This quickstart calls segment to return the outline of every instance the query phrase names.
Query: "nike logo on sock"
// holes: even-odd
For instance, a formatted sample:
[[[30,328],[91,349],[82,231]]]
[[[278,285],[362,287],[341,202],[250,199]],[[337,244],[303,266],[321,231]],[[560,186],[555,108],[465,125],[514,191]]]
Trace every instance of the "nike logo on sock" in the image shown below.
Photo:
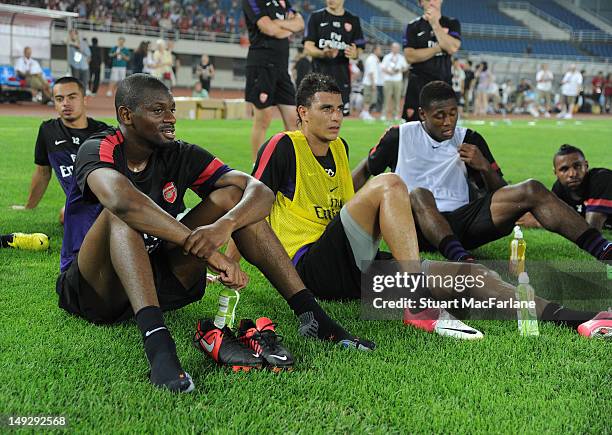
[[[159,327],[152,330],[148,331],[145,332],[145,338],[147,338],[156,332],[167,329],[166,327],[162,326],[163,327]]]

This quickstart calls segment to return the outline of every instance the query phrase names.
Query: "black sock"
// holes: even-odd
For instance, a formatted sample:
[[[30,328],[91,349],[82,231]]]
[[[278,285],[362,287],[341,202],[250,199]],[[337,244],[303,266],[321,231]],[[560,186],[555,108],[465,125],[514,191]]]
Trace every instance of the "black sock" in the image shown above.
[[[353,339],[354,337],[346,331],[332,319],[326,313],[318,303],[313,295],[308,289],[304,289],[294,295],[288,300],[288,304],[300,320],[299,333],[304,336],[308,336],[325,340],[330,340],[336,342],[346,339]]]
[[[7,244],[13,242],[13,234],[9,234],[5,235],[0,235],[0,248],[9,248],[11,247]]]
[[[550,302],[544,309],[540,317],[542,321],[549,321],[558,325],[570,327],[576,329],[581,324],[592,319],[598,313],[591,312],[579,311],[568,309],[558,304]]]
[[[165,325],[162,312],[160,308],[155,306],[148,306],[143,308],[136,313],[136,321],[143,337],[145,352],[151,368],[150,381],[156,385],[166,385],[179,378],[179,374],[183,372],[182,368],[177,356],[175,343]]]
[[[443,239],[440,243],[438,247],[439,252],[446,258],[452,261],[460,261],[473,260],[474,258],[470,252],[466,250],[458,239],[455,235],[449,235]]]
[[[600,231],[593,228],[589,228],[580,236],[578,238],[575,243],[582,249],[588,252],[593,256],[600,260],[612,260],[612,243],[603,237]]]

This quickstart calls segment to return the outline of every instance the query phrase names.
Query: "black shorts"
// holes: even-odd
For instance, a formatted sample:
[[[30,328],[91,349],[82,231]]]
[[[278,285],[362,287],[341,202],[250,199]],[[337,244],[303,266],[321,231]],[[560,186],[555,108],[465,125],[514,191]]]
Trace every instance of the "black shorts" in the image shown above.
[[[271,65],[269,66],[246,66],[246,77],[245,100],[254,104],[256,108],[261,109],[277,105],[295,105],[295,89],[286,67]]]
[[[428,80],[413,74],[409,75],[408,83],[404,100],[404,104],[402,112],[402,117],[408,121],[418,121],[419,119],[418,109],[420,105],[419,100],[421,90],[428,82]],[[414,112],[413,114],[409,119],[407,113],[408,109],[412,109]]]
[[[58,306],[72,314],[79,316],[92,323],[99,324],[111,324],[121,322],[130,319],[134,314],[130,303],[126,302],[125,307],[118,307],[113,318],[101,313],[97,306],[99,299],[90,284],[84,279],[78,267],[78,256],[71,264],[68,269],[59,275],[56,284],[56,291],[59,297]],[[206,279],[205,269],[200,279],[191,288],[186,289],[174,275],[170,268],[166,253],[162,248],[149,255],[151,263],[159,303],[163,311],[175,310],[201,299],[205,293]]]
[[[316,297],[326,300],[336,300],[359,299],[361,295],[361,272],[356,263],[350,243],[347,237],[339,213],[329,224],[319,239],[311,245],[307,252],[299,259],[296,268],[305,285]],[[375,259],[391,259],[390,254],[379,251]]]
[[[506,236],[511,233],[514,226],[514,222],[508,222],[505,228],[497,228],[493,223],[491,215],[491,200],[494,193],[489,193],[483,197],[475,200],[451,212],[444,212],[442,214],[451,226],[452,231],[466,249],[473,249]],[[425,238],[417,225],[417,232],[420,251],[435,251],[436,247],[432,246]]]

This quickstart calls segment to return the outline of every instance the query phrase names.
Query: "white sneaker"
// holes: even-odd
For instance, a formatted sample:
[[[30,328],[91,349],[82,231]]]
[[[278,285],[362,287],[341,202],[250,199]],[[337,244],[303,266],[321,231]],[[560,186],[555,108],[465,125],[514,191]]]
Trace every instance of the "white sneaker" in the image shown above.
[[[482,339],[485,336],[479,331],[470,327],[459,320],[443,309],[435,309],[431,308],[413,315],[407,308],[404,312],[404,324],[410,325],[428,332],[434,332],[440,335],[459,339],[470,340]]]
[[[112,91],[108,90],[110,91],[107,91],[106,96],[108,97],[112,97],[113,93],[112,95]]]
[[[570,113],[566,113],[563,118],[566,119],[572,119],[573,117],[574,116]]]
[[[557,114],[556,117],[556,118],[560,119],[565,117],[566,113],[565,112],[561,112]]]
[[[368,112],[361,112],[360,117],[363,120],[367,120],[369,121],[374,120],[374,119],[370,113]]]

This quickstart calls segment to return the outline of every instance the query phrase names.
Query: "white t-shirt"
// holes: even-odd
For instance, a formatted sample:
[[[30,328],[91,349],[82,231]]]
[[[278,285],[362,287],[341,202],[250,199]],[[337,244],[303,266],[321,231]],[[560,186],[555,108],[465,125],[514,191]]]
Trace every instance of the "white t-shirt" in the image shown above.
[[[379,79],[378,77],[379,73],[379,64],[380,62],[378,58],[375,54],[371,53],[366,59],[364,66],[363,79],[363,85],[370,87],[374,84],[376,85]]]
[[[562,82],[561,91],[563,95],[568,96],[578,96],[583,82],[583,78],[581,73],[577,71],[573,72],[569,71],[564,75]]]
[[[550,70],[539,70],[536,75],[536,88],[541,91],[549,92],[552,90],[552,86],[554,75]]]
[[[38,74],[42,74],[42,70],[40,65],[35,59],[31,58],[27,59],[25,57],[21,57],[16,60],[15,68],[16,72],[22,72],[29,73],[32,75]]]
[[[397,164],[395,171],[403,180],[410,190],[421,187],[431,191],[435,199],[438,209],[442,212],[454,211],[460,207],[469,203],[469,187],[467,179],[467,167],[461,159],[457,150],[464,141],[467,129],[456,127],[453,138],[439,143],[428,135],[419,121],[403,123],[399,127],[399,146]]]
[[[397,82],[403,80],[403,71],[408,70],[408,65],[403,55],[399,53],[395,54],[393,53],[389,53],[385,55],[382,61],[382,69],[384,74],[383,79],[385,81],[392,81]],[[387,71],[394,71],[392,72],[385,72]]]

